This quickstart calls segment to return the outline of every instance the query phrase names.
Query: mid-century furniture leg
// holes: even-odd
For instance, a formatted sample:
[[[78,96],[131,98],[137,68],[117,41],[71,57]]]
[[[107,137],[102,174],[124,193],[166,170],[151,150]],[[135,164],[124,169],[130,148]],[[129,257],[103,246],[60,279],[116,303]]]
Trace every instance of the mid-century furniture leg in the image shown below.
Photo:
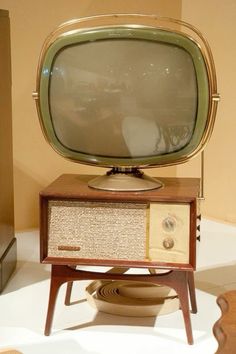
[[[69,306],[71,302],[71,296],[73,284],[73,281],[71,281],[67,283],[66,291],[65,302],[64,302],[66,306]]]
[[[66,281],[61,277],[54,276],[54,270],[53,272],[55,266],[52,265],[51,279],[50,288],[49,298],[47,315],[45,329],[44,335],[49,336],[51,332],[51,329],[53,318],[55,307],[55,305],[58,293],[60,286]]]
[[[192,313],[196,314],[197,312],[197,307],[196,296],[195,289],[194,274],[191,270],[189,273],[188,271],[188,284],[190,297],[191,305],[191,309]]]
[[[194,285],[193,276],[192,271],[176,270],[172,270],[166,273],[155,274],[133,274],[111,273],[102,273],[78,270],[75,269],[68,266],[58,265],[52,265],[51,279],[51,283],[47,317],[45,329],[45,335],[49,335],[50,333],[58,290],[63,283],[68,282],[67,286],[65,302],[66,306],[70,304],[70,300],[73,283],[73,281],[84,280],[96,280],[101,279],[139,281],[169,286],[175,290],[179,298],[181,308],[183,315],[186,331],[188,343],[193,345],[193,340],[189,306],[189,292],[190,294],[193,313],[196,312],[195,295],[195,289],[191,287]]]
[[[188,278],[188,272],[183,271],[181,272],[177,272],[176,281],[173,285],[173,287],[175,290],[179,298],[180,304],[181,309],[183,314],[186,332],[187,338],[189,344],[193,344],[193,339],[191,322],[190,315],[188,289],[189,291],[188,285],[189,287]],[[192,291],[194,291],[193,288]]]

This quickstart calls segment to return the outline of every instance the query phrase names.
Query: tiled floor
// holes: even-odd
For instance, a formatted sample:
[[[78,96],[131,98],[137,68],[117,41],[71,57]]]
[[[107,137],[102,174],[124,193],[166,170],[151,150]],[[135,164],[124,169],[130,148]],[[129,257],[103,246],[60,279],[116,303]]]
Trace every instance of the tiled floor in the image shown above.
[[[21,233],[17,235],[18,243],[18,265],[17,269],[0,298],[0,348],[14,347],[24,354],[114,354],[122,353],[137,354],[176,354],[194,353],[213,354],[217,348],[217,343],[212,333],[212,327],[221,314],[216,302],[216,295],[231,289],[236,289],[236,227],[222,224],[211,221],[203,220],[201,233],[202,239],[198,249],[198,269],[195,275],[197,291],[198,313],[191,316],[195,344],[191,347],[187,344],[181,311],[176,312],[155,318],[136,318],[116,316],[97,312],[85,301],[84,290],[85,283],[75,284],[73,291],[73,300],[78,300],[75,305],[65,307],[63,303],[65,292],[65,286],[61,288],[58,299],[53,324],[53,331],[51,337],[44,337],[43,332],[47,306],[49,286],[50,266],[39,265],[39,244],[37,231]]]

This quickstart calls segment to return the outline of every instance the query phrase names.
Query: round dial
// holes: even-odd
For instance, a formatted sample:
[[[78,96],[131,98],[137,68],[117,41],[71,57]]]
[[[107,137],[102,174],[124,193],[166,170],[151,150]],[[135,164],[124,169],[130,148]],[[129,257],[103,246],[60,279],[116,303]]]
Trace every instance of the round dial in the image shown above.
[[[166,238],[163,240],[163,244],[164,248],[169,249],[173,248],[174,246],[174,240],[171,238]]]
[[[163,220],[162,225],[165,231],[169,232],[173,232],[176,227],[176,221],[174,217],[170,216],[167,217]]]

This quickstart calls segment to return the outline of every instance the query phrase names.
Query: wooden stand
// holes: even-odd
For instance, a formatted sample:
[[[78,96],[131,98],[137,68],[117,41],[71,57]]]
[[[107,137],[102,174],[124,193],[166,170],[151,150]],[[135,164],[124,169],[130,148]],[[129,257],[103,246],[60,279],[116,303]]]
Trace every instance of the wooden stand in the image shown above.
[[[129,274],[110,274],[95,272],[76,270],[66,266],[52,265],[51,281],[48,310],[45,329],[45,335],[50,335],[54,311],[58,290],[63,283],[68,282],[67,290],[65,300],[66,305],[70,304],[71,287],[73,281],[84,280],[96,280],[100,279],[105,280],[123,280],[147,282],[155,284],[164,285],[168,286],[174,289],[178,295],[182,312],[183,314],[187,337],[188,343],[193,345],[193,339],[190,316],[189,303],[189,294],[190,292],[191,309],[193,313],[197,313],[197,309],[195,292],[193,272],[189,271],[174,270],[169,272],[166,274],[135,275]]]
[[[41,193],[41,262],[52,264],[50,293],[45,331],[45,335],[50,335],[55,305],[59,288],[63,283],[68,282],[65,300],[66,305],[70,304],[71,289],[73,281],[84,280],[123,280],[145,282],[161,285],[166,285],[175,290],[178,296],[183,314],[188,343],[193,345],[193,338],[191,325],[189,303],[190,298],[192,312],[197,313],[194,281],[196,234],[197,207],[196,207],[199,184],[198,179],[162,179],[165,187],[159,190],[143,192],[117,192],[97,191],[87,186],[87,182],[90,176],[63,175]],[[94,208],[100,202],[111,204],[115,202],[124,203],[145,203],[148,207],[152,203],[175,203],[178,209],[179,204],[189,205],[189,225],[187,241],[188,245],[188,257],[186,262],[168,261],[175,256],[175,247],[178,247],[178,242],[175,238],[175,229],[161,231],[156,237],[163,237],[163,251],[166,256],[167,261],[144,257],[143,260],[128,259],[92,258],[79,258],[80,246],[59,244],[54,254],[54,244],[61,242],[61,238],[57,238],[57,232],[53,231],[54,219],[58,220],[56,226],[60,233],[60,221],[62,228],[65,223],[60,207],[65,208],[65,202],[69,201],[67,212],[69,218],[73,216],[70,208],[80,208],[78,201],[89,201],[95,201]],[[107,266],[118,267],[158,269],[165,269],[166,273],[154,274],[124,274],[94,272],[75,269],[79,265]],[[175,242],[171,247],[166,243],[165,233],[169,235],[168,240],[172,237]],[[76,237],[78,242],[80,238],[79,233]],[[67,257],[69,251],[73,256]],[[57,213],[61,213],[59,219]],[[183,220],[179,220],[180,225]]]

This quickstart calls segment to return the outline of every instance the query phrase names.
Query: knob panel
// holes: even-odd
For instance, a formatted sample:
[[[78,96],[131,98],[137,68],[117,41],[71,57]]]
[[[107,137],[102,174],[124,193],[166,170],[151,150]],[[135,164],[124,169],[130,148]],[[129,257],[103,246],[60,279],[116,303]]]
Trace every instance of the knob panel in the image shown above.
[[[190,224],[190,204],[186,203],[150,203],[149,235],[148,246],[148,258],[153,261],[184,263],[189,263],[189,256]]]

